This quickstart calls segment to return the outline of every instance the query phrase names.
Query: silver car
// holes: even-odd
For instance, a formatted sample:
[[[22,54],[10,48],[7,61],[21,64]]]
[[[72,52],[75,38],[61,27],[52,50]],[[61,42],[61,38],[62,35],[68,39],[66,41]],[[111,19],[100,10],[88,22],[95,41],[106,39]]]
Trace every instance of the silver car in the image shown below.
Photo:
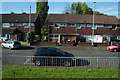
[[[18,41],[6,41],[6,42],[1,44],[2,47],[5,48],[9,48],[10,50],[16,48],[20,48],[21,47],[21,43]]]

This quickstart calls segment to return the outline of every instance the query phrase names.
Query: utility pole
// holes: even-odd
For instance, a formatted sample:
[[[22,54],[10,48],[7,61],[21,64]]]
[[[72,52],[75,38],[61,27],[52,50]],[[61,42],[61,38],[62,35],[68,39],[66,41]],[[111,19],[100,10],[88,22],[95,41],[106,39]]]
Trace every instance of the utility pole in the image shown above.
[[[30,5],[30,9],[29,18],[29,26],[30,38],[30,46],[31,44],[31,7]]]
[[[29,33],[31,30],[31,7],[30,5],[30,9],[29,18]]]
[[[92,46],[94,46],[94,18],[96,17],[94,17],[95,5],[96,2],[93,2],[93,22],[92,35]]]

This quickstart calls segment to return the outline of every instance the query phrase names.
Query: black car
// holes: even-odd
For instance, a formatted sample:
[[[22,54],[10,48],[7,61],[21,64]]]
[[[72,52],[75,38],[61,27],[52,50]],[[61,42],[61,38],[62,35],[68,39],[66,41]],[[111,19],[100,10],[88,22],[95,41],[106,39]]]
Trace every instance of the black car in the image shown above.
[[[43,66],[41,65],[46,66],[52,65],[51,66],[55,65],[64,66],[70,66],[72,63],[74,59],[74,55],[71,54],[56,48],[48,47],[40,47],[42,48],[38,48],[35,52],[33,57],[32,55],[33,60],[33,64],[34,62],[36,66]]]

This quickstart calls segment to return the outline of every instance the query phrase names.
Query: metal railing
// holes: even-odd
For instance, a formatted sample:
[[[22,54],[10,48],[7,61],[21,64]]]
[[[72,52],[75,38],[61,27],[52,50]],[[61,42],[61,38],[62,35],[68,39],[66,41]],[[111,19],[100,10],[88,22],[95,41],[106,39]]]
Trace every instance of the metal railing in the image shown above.
[[[119,58],[117,57],[41,57],[43,56],[39,57],[25,56],[10,55],[8,59],[9,59],[8,63],[5,65],[9,65],[24,66],[32,66],[47,67],[72,67],[87,68],[119,68]]]

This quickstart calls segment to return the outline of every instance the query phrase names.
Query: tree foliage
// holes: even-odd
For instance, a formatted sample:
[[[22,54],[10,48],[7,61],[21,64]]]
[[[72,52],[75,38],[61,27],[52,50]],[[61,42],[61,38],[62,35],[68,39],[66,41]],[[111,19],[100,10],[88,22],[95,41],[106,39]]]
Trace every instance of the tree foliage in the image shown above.
[[[9,13],[12,14],[16,14],[13,12]]]
[[[35,39],[35,32],[33,31],[29,31],[26,36],[26,42],[31,43],[29,44],[33,44]]]
[[[81,8],[82,4],[83,3],[78,2],[76,8],[76,14],[82,14],[82,6]]]
[[[76,12],[77,5],[74,1],[71,6],[71,13],[75,14]]]
[[[42,38],[47,35],[45,35],[47,31],[47,26],[45,25],[47,22],[47,17],[49,8],[48,3],[48,1],[45,1],[41,2],[37,1],[36,4],[36,13],[38,13],[40,17],[39,17],[41,22],[40,31],[41,29]]]
[[[79,2],[77,3],[73,2],[70,7],[65,6],[68,8],[66,9],[65,7],[64,14],[68,13],[66,14],[91,14],[92,16],[93,12],[92,8],[90,8],[84,1],[83,3]],[[97,11],[95,11],[95,14],[98,15],[106,15]],[[69,11],[68,12],[68,10],[69,10]]]
[[[70,5],[67,5],[65,8],[64,12],[62,13],[69,14],[71,12],[70,7]]]
[[[39,42],[40,40],[40,36],[39,35],[35,35],[34,43],[35,42]]]

